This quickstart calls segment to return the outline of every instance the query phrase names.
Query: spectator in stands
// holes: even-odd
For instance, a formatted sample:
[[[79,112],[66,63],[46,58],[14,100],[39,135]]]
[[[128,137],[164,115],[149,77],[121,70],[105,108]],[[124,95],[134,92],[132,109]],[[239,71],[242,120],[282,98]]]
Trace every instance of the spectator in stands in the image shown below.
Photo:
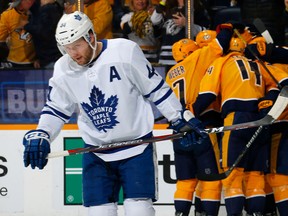
[[[158,45],[159,45],[157,37],[157,31],[152,24],[151,19],[151,15],[154,9],[151,4],[150,0],[131,0],[130,5],[130,12],[126,13],[121,19],[120,26],[125,36],[129,39],[137,43],[141,48],[144,53],[146,58],[151,62],[158,62],[158,56],[157,58],[158,50]],[[159,30],[158,33],[160,36]]]
[[[36,53],[36,59],[37,59],[34,63],[34,68],[53,68],[54,64],[62,55],[57,47],[57,43],[55,37],[55,33],[58,21],[59,21],[63,14],[63,9],[57,1],[53,0],[41,0],[41,6],[34,12],[24,28],[26,31],[32,34],[34,44]]]
[[[35,51],[34,46],[32,42],[32,38],[31,34],[24,30],[23,26],[27,23],[28,18],[29,10],[33,4],[34,4],[35,0],[16,0],[11,4],[10,9],[5,11],[1,14],[0,27],[0,53],[3,49],[5,50],[8,44],[9,52],[7,60],[13,67],[22,67],[20,68],[27,67],[33,67],[33,63],[35,60]]]
[[[159,57],[159,63],[166,65],[170,67],[176,64],[175,60],[173,59],[172,52],[172,45],[176,42],[186,37],[186,29],[185,0],[162,0],[156,7],[151,17],[152,23],[155,25],[159,25],[162,29],[161,45]],[[194,23],[193,27],[191,31],[193,40],[197,33],[209,27],[210,23],[210,18],[206,10],[203,6],[200,1],[194,1]]]

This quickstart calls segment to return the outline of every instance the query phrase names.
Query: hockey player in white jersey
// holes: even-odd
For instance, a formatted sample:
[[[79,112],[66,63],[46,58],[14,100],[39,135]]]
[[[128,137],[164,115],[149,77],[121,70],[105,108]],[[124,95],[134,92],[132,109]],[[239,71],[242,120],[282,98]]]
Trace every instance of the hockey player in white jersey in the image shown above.
[[[63,55],[55,64],[53,77],[49,81],[49,93],[36,130],[32,130],[26,133],[23,140],[24,148],[24,165],[43,169],[48,162],[46,158],[50,150],[50,144],[60,132],[63,126],[69,119],[76,109],[80,110],[78,116],[78,127],[86,146],[97,145],[113,142],[147,137],[151,137],[154,123],[154,119],[150,102],[154,103],[160,111],[170,122],[170,127],[176,132],[188,131],[185,137],[181,139],[181,145],[191,145],[199,142],[205,135],[201,122],[195,118],[192,113],[184,110],[172,91],[157,72],[146,59],[138,45],[131,41],[124,39],[116,39],[97,41],[92,23],[86,15],[77,11],[71,14],[64,14],[58,24],[56,31],[56,40]],[[88,216],[117,216],[117,204],[120,187],[124,190],[124,207],[126,216],[155,216],[155,211],[152,203],[157,200],[157,179],[155,160],[155,145],[147,143],[141,145],[98,152],[84,153],[83,158],[83,205],[88,207]]]

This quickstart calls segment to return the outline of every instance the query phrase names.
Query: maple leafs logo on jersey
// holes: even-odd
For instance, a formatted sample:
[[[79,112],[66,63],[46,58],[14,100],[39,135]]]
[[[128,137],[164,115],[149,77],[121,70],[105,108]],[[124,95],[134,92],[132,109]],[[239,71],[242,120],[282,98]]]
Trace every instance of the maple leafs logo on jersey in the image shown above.
[[[94,86],[90,94],[89,101],[90,99],[91,105],[85,102],[81,103],[82,106],[85,111],[95,126],[99,131],[102,131],[107,132],[107,129],[111,129],[118,123],[120,123],[116,120],[115,111],[117,110],[116,107],[118,103],[118,99],[116,95],[114,96],[110,96],[105,102],[105,94],[103,94],[101,90],[100,90]]]

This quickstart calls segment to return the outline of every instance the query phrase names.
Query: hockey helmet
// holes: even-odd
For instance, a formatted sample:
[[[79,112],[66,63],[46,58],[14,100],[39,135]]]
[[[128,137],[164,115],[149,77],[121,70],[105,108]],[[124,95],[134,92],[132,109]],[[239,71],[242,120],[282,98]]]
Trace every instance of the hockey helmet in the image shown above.
[[[182,61],[184,59],[193,52],[199,48],[196,42],[193,40],[186,38],[184,38],[174,43],[172,47],[172,54],[175,61],[178,62]]]
[[[217,33],[215,32],[217,31],[211,30],[202,30],[204,31],[200,31],[196,36],[196,40],[195,38],[197,45],[198,43],[199,48],[202,48],[203,46],[207,46],[209,42],[210,43],[214,38],[216,38]]]
[[[248,28],[245,28],[243,33],[241,33],[242,38],[247,42],[245,43],[250,43],[250,42],[254,37],[254,36],[250,31]]]
[[[246,42],[239,38],[240,37],[234,36],[233,36],[230,41],[229,51],[231,51],[242,52],[240,53],[244,52],[244,51],[246,47]]]
[[[57,25],[56,31],[56,35],[55,35],[58,46],[63,55],[65,52],[63,46],[74,42],[82,37],[88,42],[91,47],[93,47],[90,41],[90,37],[89,33],[92,31],[96,41],[96,34],[95,34],[93,25],[91,21],[88,17],[87,15],[82,12],[78,11],[76,11],[70,14],[64,14],[59,21]]]

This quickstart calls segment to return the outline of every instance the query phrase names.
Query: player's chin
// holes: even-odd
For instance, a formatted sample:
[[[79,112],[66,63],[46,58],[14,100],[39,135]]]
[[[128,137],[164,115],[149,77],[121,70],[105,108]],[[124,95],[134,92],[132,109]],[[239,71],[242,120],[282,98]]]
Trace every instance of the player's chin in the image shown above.
[[[74,60],[78,65],[83,66],[87,64],[89,62],[83,59],[74,59]]]

